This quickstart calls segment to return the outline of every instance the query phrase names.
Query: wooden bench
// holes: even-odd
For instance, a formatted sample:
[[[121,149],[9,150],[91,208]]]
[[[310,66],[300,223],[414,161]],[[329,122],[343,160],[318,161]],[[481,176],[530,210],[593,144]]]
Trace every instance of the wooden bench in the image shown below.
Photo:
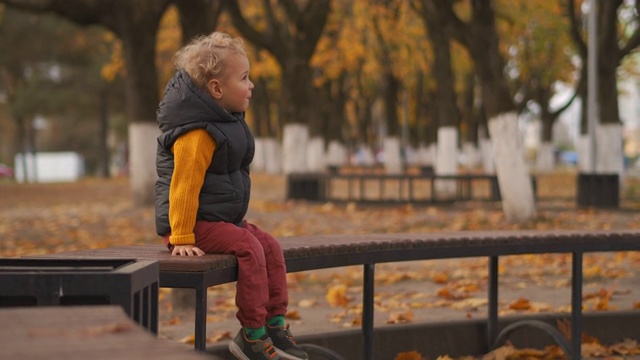
[[[113,359],[126,360],[154,359],[159,360],[183,360],[212,359],[212,357],[193,351],[181,344],[159,339],[132,321],[119,305],[96,305],[92,306],[66,306],[6,308],[0,309],[0,353],[0,359],[57,359],[72,360],[76,359],[109,360]]]
[[[557,330],[544,328],[559,344],[567,354],[580,354],[582,319],[582,255],[587,252],[640,251],[640,231],[480,231],[475,232],[451,232],[390,234],[332,235],[286,237],[280,239],[284,252],[289,272],[357,265],[363,265],[363,312],[362,317],[363,359],[373,359],[373,308],[375,263],[433,259],[447,259],[473,257],[489,257],[488,313],[487,324],[488,330],[487,349],[498,345],[509,333],[521,326],[538,326],[530,323],[515,324],[498,332],[498,265],[500,256],[525,254],[572,253],[571,292],[572,341],[570,345],[563,341]],[[226,255],[207,255],[200,257],[181,257],[171,256],[165,247],[159,244],[69,252],[47,255],[48,257],[99,258],[136,258],[142,260],[158,260],[160,267],[160,287],[195,289],[196,297],[195,323],[196,349],[205,349],[207,300],[206,293],[208,287],[235,281],[237,272],[235,257]]]
[[[478,200],[491,201],[501,201],[501,196],[496,175],[470,174],[445,175],[425,174],[405,174],[359,173],[347,174],[335,173],[301,173],[287,175],[287,199],[301,199],[315,201],[348,202],[379,204],[397,204],[401,203],[426,204],[445,202]],[[438,182],[442,183],[449,182],[455,187],[451,194],[439,193],[437,186]],[[536,193],[536,177],[530,177]]]

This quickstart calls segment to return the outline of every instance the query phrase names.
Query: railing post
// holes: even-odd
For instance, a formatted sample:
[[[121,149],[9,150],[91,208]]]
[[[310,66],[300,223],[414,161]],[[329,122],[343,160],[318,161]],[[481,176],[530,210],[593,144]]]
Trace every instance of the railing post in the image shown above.
[[[582,303],[583,263],[583,253],[581,252],[577,251],[572,253],[572,289],[571,294],[572,312],[571,339],[572,359],[576,360],[581,358],[581,344],[582,322]]]
[[[374,309],[374,282],[375,264],[370,263],[368,264],[364,264],[363,283],[363,297],[362,320],[363,346],[363,360],[373,360],[373,345]]]
[[[499,260],[498,256],[490,256],[489,259],[488,273],[489,278],[488,291],[488,314],[487,337],[488,343],[487,347],[490,349],[493,345],[498,335],[498,278]]]

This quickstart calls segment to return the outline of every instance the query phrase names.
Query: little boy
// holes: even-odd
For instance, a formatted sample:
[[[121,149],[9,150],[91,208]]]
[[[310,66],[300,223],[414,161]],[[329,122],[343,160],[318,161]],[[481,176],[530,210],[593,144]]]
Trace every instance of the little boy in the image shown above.
[[[208,253],[234,254],[237,258],[238,268],[236,303],[238,308],[237,317],[242,327],[229,346],[231,353],[239,359],[308,359],[307,354],[296,344],[284,320],[288,304],[285,261],[280,245],[275,238],[244,219],[250,199],[250,185],[249,167],[254,155],[254,139],[244,119],[244,113],[248,107],[254,85],[249,79],[250,65],[241,41],[219,31],[197,38],[176,53],[177,72],[167,85],[157,113],[157,120],[162,134],[158,137],[156,198],[155,203],[157,233],[162,236],[173,255],[198,256]]]

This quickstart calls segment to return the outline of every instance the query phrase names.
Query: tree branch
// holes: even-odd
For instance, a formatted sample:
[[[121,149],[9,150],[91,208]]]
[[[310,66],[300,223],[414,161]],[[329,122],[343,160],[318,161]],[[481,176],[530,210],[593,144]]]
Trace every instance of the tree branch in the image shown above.
[[[570,33],[579,52],[584,60],[587,58],[587,54],[588,52],[586,43],[581,34],[580,27],[581,19],[576,13],[575,4],[575,0],[568,0],[567,7],[567,15],[570,21]]]

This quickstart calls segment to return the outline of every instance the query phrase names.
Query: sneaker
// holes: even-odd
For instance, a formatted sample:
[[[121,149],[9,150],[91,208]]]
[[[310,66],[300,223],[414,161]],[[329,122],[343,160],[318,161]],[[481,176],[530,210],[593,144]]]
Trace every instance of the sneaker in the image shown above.
[[[228,347],[230,352],[238,359],[243,360],[281,360],[277,353],[270,338],[265,334],[260,340],[248,340],[242,328],[240,330],[232,342],[230,342]]]
[[[277,352],[282,359],[295,360],[305,360],[309,359],[307,353],[298,346],[293,338],[293,337],[288,325],[285,327],[271,327],[266,325],[267,334],[272,340]]]

